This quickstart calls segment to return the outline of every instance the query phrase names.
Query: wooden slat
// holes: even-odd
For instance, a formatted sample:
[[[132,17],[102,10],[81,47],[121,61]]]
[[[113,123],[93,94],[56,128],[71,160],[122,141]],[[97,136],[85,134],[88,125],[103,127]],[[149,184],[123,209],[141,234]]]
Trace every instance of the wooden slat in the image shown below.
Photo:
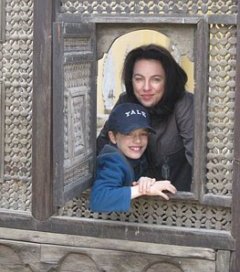
[[[53,233],[66,234],[99,238],[106,239],[114,239],[126,241],[133,241],[174,245],[185,246],[200,247],[227,250],[235,250],[235,241],[229,232],[225,231],[213,230],[198,229],[175,227],[170,227],[158,225],[153,225],[99,220],[68,217],[57,217],[55,216],[46,221],[37,221],[26,214],[6,211],[1,213],[0,224],[1,227],[15,228],[25,230],[35,230]]]
[[[235,15],[229,15],[223,14],[225,15],[209,15],[208,18],[208,23],[211,24],[215,24],[236,25],[237,21],[237,16]]]
[[[224,248],[233,249],[235,245],[230,233],[225,231],[211,230],[204,230],[188,228],[174,227],[134,223],[116,222],[100,220],[84,219],[68,221],[60,217],[52,217],[51,222],[52,222],[53,232],[57,232],[66,233],[70,231],[74,234],[105,238],[120,239],[136,241],[160,243],[166,244],[202,247],[209,247],[210,244],[212,248],[222,249]],[[78,228],[76,228],[76,222],[79,221]]]
[[[87,272],[92,271],[113,271],[115,272],[122,271],[120,272],[153,271],[163,272],[162,271],[172,272],[193,271],[190,269],[194,267],[194,272],[198,272],[215,271],[215,260],[207,260],[203,258],[181,257],[174,257],[159,253],[158,254],[136,253],[138,245],[135,243],[136,249],[132,251],[120,250],[122,251],[115,250],[80,248],[45,245],[42,246],[42,253],[41,257],[43,262],[47,264],[54,264],[58,265],[60,271],[76,272],[85,271]],[[175,251],[180,250],[175,248]],[[184,270],[179,267],[184,267]]]
[[[216,264],[216,271],[219,272],[225,272],[229,271],[230,263],[231,253],[228,251],[219,250],[217,253]]]
[[[6,13],[5,4],[5,0],[0,0],[0,42],[4,42],[5,38],[5,11]]]
[[[231,207],[232,203],[232,197],[230,196],[220,196],[212,194],[205,194],[202,199],[201,203],[207,205],[211,206],[224,207]]]
[[[240,7],[240,1],[238,1],[238,7],[237,30],[237,53],[236,66],[237,64],[236,71],[236,81],[235,104],[235,109],[234,140],[234,154],[233,177],[232,200],[232,215],[233,219],[232,228],[232,234],[236,241],[236,249],[233,264],[232,262],[231,272],[235,272],[239,271],[240,263],[240,141],[239,143],[240,135],[240,117],[239,119],[240,113],[240,76],[239,78],[240,72],[240,13],[239,15]]]
[[[84,20],[89,22],[109,24],[116,23],[130,23],[134,24],[145,23],[149,24],[156,23],[179,24],[195,24],[199,22],[203,17],[198,15],[194,16],[185,15],[173,16],[166,15],[156,16],[148,16],[150,17],[131,15],[133,16],[123,15],[101,15],[97,14],[94,16],[85,16]],[[235,25],[237,22],[237,15],[209,15],[207,18],[209,24],[231,24]],[[75,22],[79,21],[79,17],[75,15],[71,14],[62,14],[64,13],[58,15],[58,20],[68,22]]]
[[[198,25],[198,35],[196,39],[197,46],[196,47],[196,90],[194,94],[194,157],[193,186],[192,190],[198,195],[198,198],[201,198],[204,193],[205,174],[206,154],[205,145],[206,147],[206,132],[207,124],[206,126],[207,104],[207,97],[208,75],[208,31],[208,25],[205,20],[201,20]]]
[[[53,68],[53,115],[53,176],[53,207],[57,207],[56,201],[63,202],[64,180],[64,171],[62,163],[62,159],[64,156],[64,129],[63,125],[64,115],[63,107],[64,101],[64,77],[63,56],[64,52],[63,29],[63,23],[53,23],[53,58],[52,62]]]
[[[159,271],[178,272],[183,271],[180,267],[184,267],[184,270],[190,271],[193,266],[195,272],[215,271],[216,264],[215,263],[216,253],[213,249],[175,246],[151,243],[146,243],[108,239],[104,239],[74,236],[47,233],[39,232],[21,231],[14,229],[14,235],[7,229],[0,228],[0,271],[11,271],[26,272],[26,269],[29,265],[33,271],[63,271],[75,272],[80,271],[120,271],[124,272],[135,271],[145,271],[146,266],[151,267],[150,271]],[[225,272],[228,270],[216,270],[219,272]]]
[[[0,181],[4,180],[3,179],[4,169],[4,123],[2,120],[4,120],[5,116],[5,92],[4,83],[2,82],[0,82],[0,122],[1,120],[0,126]]]
[[[52,73],[51,66],[52,68],[52,25],[53,3],[52,1],[44,0],[34,0],[34,25],[33,30],[34,36],[33,53],[33,119],[32,123],[33,137],[32,160],[32,213],[34,217],[40,220],[47,219],[52,213],[52,176],[51,169],[52,163],[51,159],[52,153],[51,130],[52,126],[52,116],[51,112],[52,106],[52,95],[51,91]]]
[[[114,23],[119,24],[129,23],[134,24],[146,23],[147,24],[163,23],[172,24],[197,24],[202,18],[202,16],[191,16],[187,15],[185,16],[180,14],[177,16],[172,16],[166,15],[156,16],[152,15],[152,16],[125,15],[126,14],[120,15],[104,15],[94,14],[94,16],[85,15],[84,17],[84,21],[87,22],[99,23],[110,24]],[[58,21],[73,22],[79,22],[79,20],[80,16],[77,16],[73,14],[66,14],[61,13],[63,14],[58,14],[57,19]]]
[[[129,251],[141,253],[152,254],[160,254],[166,256],[182,257],[195,258],[202,258],[210,260],[215,260],[215,252],[213,249],[196,247],[195,248],[182,246],[170,245],[154,243],[149,243],[130,241],[127,242],[123,240],[105,239],[85,236],[81,236],[62,234],[51,233],[47,232],[33,231],[28,231],[16,229],[13,230],[8,228],[0,228],[0,240],[8,240],[10,241],[15,240],[32,243],[49,244],[70,247],[85,247],[99,249]]]

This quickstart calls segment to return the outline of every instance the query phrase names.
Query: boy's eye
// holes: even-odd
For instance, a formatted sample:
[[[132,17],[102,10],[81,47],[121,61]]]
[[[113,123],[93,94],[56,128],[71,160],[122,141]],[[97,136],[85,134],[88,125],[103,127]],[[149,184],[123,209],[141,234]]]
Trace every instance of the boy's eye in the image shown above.
[[[149,133],[147,132],[143,132],[143,134],[142,132],[140,136],[144,137],[148,137]]]
[[[124,134],[125,136],[132,137],[133,135],[133,133],[131,132]]]
[[[138,137],[143,138],[144,137],[148,137],[149,134],[147,130],[146,132],[143,132],[139,134],[136,134],[132,132],[125,134],[127,136],[133,138]]]

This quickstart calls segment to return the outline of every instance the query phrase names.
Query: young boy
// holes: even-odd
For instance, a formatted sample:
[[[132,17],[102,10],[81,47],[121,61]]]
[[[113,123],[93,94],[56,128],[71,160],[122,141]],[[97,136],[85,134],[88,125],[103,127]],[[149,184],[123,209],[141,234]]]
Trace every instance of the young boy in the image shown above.
[[[117,106],[113,109],[109,117],[108,124],[108,135],[112,145],[105,145],[103,149],[97,158],[96,179],[91,190],[90,203],[90,209],[95,212],[125,212],[130,209],[131,199],[144,195],[154,196],[158,195],[168,200],[169,198],[165,191],[175,194],[176,190],[174,186],[168,180],[160,181],[146,177],[141,177],[144,172],[147,168],[147,163],[144,154],[147,147],[149,133],[155,133],[150,124],[150,119],[147,111],[141,105],[132,103],[125,103]]]

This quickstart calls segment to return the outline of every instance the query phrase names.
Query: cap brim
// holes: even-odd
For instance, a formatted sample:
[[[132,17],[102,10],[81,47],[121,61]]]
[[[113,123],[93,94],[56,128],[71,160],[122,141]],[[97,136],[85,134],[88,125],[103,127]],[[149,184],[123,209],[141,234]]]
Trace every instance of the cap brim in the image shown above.
[[[136,124],[133,124],[132,126],[125,128],[124,128],[118,131],[123,134],[127,134],[137,129],[148,129],[149,131],[150,132],[154,134],[156,134],[156,132],[153,128],[149,126],[143,127]]]

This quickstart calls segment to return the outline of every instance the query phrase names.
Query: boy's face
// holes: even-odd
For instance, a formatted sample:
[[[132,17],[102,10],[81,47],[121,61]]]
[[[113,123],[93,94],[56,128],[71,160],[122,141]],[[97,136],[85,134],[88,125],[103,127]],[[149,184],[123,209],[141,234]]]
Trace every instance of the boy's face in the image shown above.
[[[148,142],[148,137],[149,133],[147,129],[144,129],[140,128],[142,129],[137,129],[127,134],[123,134],[119,133],[114,134],[112,131],[109,131],[109,137],[112,143],[117,145],[118,149],[127,157],[133,159],[139,159],[142,155],[146,149]]]

